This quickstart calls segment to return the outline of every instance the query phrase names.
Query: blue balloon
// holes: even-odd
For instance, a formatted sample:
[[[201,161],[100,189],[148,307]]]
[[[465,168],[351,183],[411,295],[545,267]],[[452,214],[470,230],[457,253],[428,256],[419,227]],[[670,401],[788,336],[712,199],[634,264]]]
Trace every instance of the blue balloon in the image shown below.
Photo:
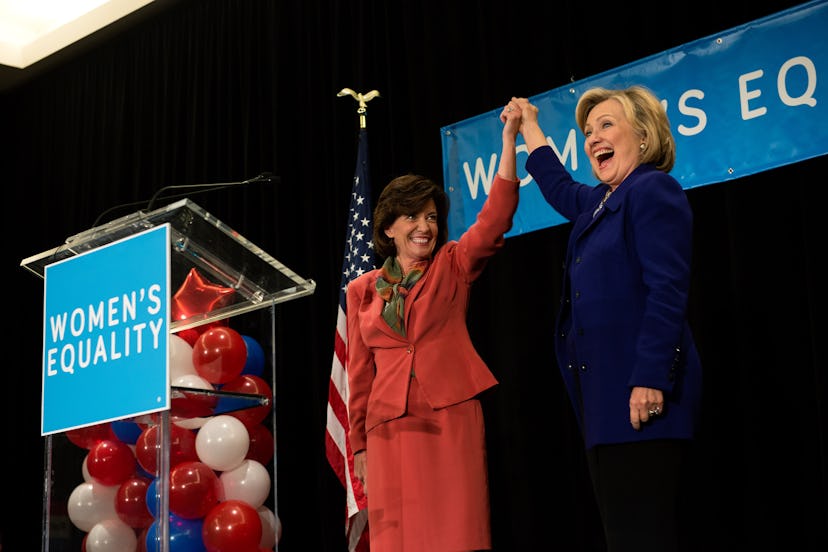
[[[251,337],[243,334],[242,337],[245,342],[247,350],[247,357],[246,362],[241,374],[246,374],[259,376],[261,377],[263,373],[265,363],[264,352],[261,346],[256,340]]]
[[[202,537],[203,519],[188,520],[170,513],[169,520],[169,546],[168,548],[170,552],[206,552]],[[148,552],[155,552],[161,550],[161,544],[158,532],[158,524],[159,520],[155,520],[148,529],[146,539],[146,547]]]
[[[158,503],[160,496],[157,489],[157,483],[158,479],[153,477],[147,488],[145,499],[146,505],[153,518],[158,518]]]
[[[113,421],[111,424],[111,428],[120,441],[129,444],[136,444],[138,438],[142,432],[142,428],[135,422],[119,420],[121,421]]]

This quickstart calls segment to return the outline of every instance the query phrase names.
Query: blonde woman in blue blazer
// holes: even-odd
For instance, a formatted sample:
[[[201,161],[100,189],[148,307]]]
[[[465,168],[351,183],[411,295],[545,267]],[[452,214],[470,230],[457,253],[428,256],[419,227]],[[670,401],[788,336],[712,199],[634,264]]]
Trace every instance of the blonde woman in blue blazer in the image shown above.
[[[584,93],[576,106],[575,119],[584,136],[584,149],[599,184],[592,186],[574,181],[550,146],[539,125],[536,107],[524,98],[514,98],[522,112],[521,132],[529,152],[526,167],[548,203],[572,224],[566,257],[561,307],[556,320],[556,357],[583,436],[594,492],[602,519],[608,552],[645,551],[671,552],[678,549],[678,506],[682,464],[695,431],[700,404],[702,369],[686,315],[690,282],[693,221],[685,191],[669,173],[675,161],[675,146],[666,112],[657,98],[643,86],[616,90],[594,88]]]

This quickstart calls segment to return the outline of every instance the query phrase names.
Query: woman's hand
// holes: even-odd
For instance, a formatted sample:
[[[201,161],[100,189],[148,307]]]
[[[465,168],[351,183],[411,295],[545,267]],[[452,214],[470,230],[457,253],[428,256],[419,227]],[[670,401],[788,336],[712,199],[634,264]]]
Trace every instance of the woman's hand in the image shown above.
[[[502,132],[502,150],[498,167],[498,173],[502,178],[512,181],[517,181],[516,170],[516,139],[521,123],[521,111],[515,102],[511,101],[504,106],[499,118],[504,124]]]
[[[511,103],[515,104],[520,109],[522,117],[522,123],[537,124],[538,108],[526,98],[513,97]]]
[[[521,122],[519,130],[523,137],[529,153],[533,152],[537,148],[547,144],[546,138],[538,122],[538,108],[534,105],[526,98],[513,97],[510,103],[517,106],[521,114]]]
[[[365,450],[364,450],[354,454],[354,473],[356,477],[362,485],[364,494],[367,498],[368,493],[367,478],[367,455]]]
[[[650,417],[662,415],[664,404],[663,392],[658,389],[643,387],[634,387],[632,390],[629,403],[630,413],[630,421],[633,427],[637,430],[641,429],[641,424],[649,421]]]
[[[521,108],[513,101],[508,102],[500,114],[500,119],[504,124],[502,135],[503,141],[514,141],[521,125]]]

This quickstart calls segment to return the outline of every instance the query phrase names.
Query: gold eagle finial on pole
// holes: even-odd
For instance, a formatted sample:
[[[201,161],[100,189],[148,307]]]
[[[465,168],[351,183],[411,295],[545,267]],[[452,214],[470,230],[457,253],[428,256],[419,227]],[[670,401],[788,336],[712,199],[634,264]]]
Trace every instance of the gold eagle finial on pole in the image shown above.
[[[372,90],[366,94],[358,93],[349,88],[343,88],[336,96],[341,97],[349,95],[359,102],[359,106],[357,112],[360,117],[360,129],[366,129],[366,122],[367,102],[381,95],[377,90]]]

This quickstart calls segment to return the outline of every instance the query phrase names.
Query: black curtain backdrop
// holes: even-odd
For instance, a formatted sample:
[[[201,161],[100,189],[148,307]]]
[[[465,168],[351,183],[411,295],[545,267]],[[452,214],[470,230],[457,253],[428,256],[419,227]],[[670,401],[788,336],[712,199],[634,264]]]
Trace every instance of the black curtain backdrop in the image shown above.
[[[90,227],[100,214],[116,205],[147,200],[162,186],[243,180],[266,170],[281,176],[281,181],[195,195],[192,199],[301,275],[318,282],[315,294],[277,306],[277,470],[283,551],[344,551],[344,494],[324,455],[326,405],[349,195],[356,157],[357,102],[335,94],[344,87],[382,93],[368,104],[367,116],[374,200],[388,179],[411,170],[442,180],[441,127],[499,107],[513,95],[535,95],[791,7],[792,1],[694,2],[587,3],[567,0],[536,5],[490,1],[169,0],[153,15],[103,43],[82,51],[0,95],[2,174],[6,195],[6,352],[3,370],[3,434],[2,549],[7,552],[40,550],[43,440],[40,436],[42,317],[42,281],[19,266],[20,261]],[[825,156],[748,177],[687,191],[696,216],[690,315],[706,373],[703,421],[688,479],[686,551],[772,550],[828,550],[828,374],[826,358],[826,219],[822,199],[828,160]],[[550,345],[568,225],[510,238],[476,285],[468,322],[475,342],[501,384],[484,397],[490,466],[493,536],[496,551],[602,551],[602,537],[585,470],[582,449]],[[108,221],[143,207],[133,205],[111,213]],[[816,99],[828,102],[824,86],[817,84]]]

